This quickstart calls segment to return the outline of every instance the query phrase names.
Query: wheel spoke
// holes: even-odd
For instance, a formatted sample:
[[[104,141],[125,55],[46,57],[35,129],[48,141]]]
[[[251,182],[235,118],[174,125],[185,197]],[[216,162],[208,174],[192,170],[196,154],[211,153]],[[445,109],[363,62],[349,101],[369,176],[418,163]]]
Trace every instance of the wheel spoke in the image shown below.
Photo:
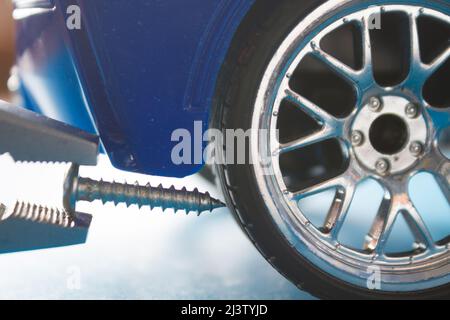
[[[326,218],[324,226],[324,231],[327,233],[331,232],[333,239],[337,239],[338,236],[346,217],[353,199],[355,192],[355,186],[353,183],[347,185],[344,187],[338,187],[330,209]]]
[[[327,65],[337,73],[346,78],[355,84],[360,82],[361,73],[351,68],[344,63],[335,58],[327,53],[317,46],[313,46],[313,52],[315,56]]]
[[[287,99],[294,104],[299,107],[310,116],[316,120],[321,123],[334,123],[338,120],[327,112],[318,106],[301,95],[298,94],[289,88],[285,90],[286,98]]]
[[[411,63],[411,67],[416,66],[422,66],[421,55],[419,34],[417,22],[417,15],[415,14],[411,14],[409,15],[410,37],[410,51],[411,57],[410,59]]]
[[[429,248],[434,247],[434,242],[431,234],[421,216],[413,204],[409,201],[406,208],[401,211],[405,219],[417,242],[422,244]]]
[[[389,192],[386,192],[379,208],[376,216],[374,221],[368,234],[364,245],[364,249],[370,252],[376,251],[380,253],[384,250],[384,246],[391,231],[394,223],[398,214],[398,209],[395,204]]]
[[[309,146],[336,137],[337,135],[335,128],[331,128],[330,126],[326,126],[319,131],[318,131],[305,137],[303,137],[291,142],[282,144],[280,146],[280,153],[285,153],[289,152]]]
[[[450,122],[450,108],[442,108],[442,109],[427,107],[428,113],[432,120],[435,128],[439,131],[439,130],[447,128]]]
[[[345,180],[343,175],[342,175],[335,177],[303,189],[299,191],[293,193],[293,198],[296,200],[300,200],[307,197],[311,196],[336,187],[341,187],[345,185],[346,185]]]
[[[422,61],[421,57],[420,40],[417,22],[417,14],[412,12],[409,16],[410,44],[410,55],[409,59],[410,65],[410,71],[408,77],[403,86],[407,87],[418,95],[422,95],[423,86],[431,74],[427,70],[426,65]]]
[[[450,172],[450,161],[442,153],[437,146],[433,146],[431,151],[427,154],[425,156],[420,163],[417,168],[418,172],[427,172],[432,175],[438,184],[444,195],[449,202],[449,194]]]
[[[428,65],[426,65],[427,78],[431,76],[441,67],[450,59],[450,45],[446,50],[435,59]]]
[[[363,53],[363,61],[364,65],[363,69],[364,69],[366,74],[370,74],[373,77],[372,51],[372,46],[371,42],[369,26],[367,17],[363,18],[360,24],[361,31],[362,35]]]

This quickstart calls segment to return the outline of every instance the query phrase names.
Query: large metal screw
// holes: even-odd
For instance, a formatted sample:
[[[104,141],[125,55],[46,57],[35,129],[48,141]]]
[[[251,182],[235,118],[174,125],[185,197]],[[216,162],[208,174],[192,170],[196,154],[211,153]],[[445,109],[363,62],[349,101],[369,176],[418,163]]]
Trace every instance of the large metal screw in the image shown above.
[[[416,104],[412,103],[409,103],[406,107],[405,112],[406,116],[411,119],[413,119],[417,117],[419,113],[419,108]]]
[[[193,212],[199,213],[206,211],[211,211],[217,208],[223,207],[226,205],[218,200],[211,197],[209,193],[201,193],[196,189],[193,191],[187,191],[185,187],[181,190],[176,190],[173,186],[170,188],[163,188],[161,184],[157,187],[153,187],[149,184],[142,186],[137,183],[133,185],[124,183],[106,182],[102,180],[98,181],[86,178],[82,178],[78,176],[78,165],[72,165],[67,175],[64,186],[64,206],[67,211],[73,212],[77,201],[86,201],[91,202],[95,200],[100,200],[104,203],[111,202],[115,204],[124,203],[128,206],[135,204],[140,207],[145,206],[150,206],[151,208],[160,207],[164,210],[171,208],[176,211],[185,209],[186,213]]]
[[[419,141],[415,141],[410,144],[410,148],[409,149],[412,155],[416,157],[420,156],[423,152],[423,147],[422,143],[418,142]]]
[[[379,159],[375,164],[375,166],[376,170],[379,174],[384,175],[389,171],[390,166],[389,162],[385,159]]]
[[[382,106],[382,101],[377,97],[371,97],[369,100],[369,107],[372,111],[377,112],[381,110]]]
[[[355,146],[359,146],[363,144],[364,140],[364,136],[362,132],[357,130],[356,130],[352,132],[351,137],[351,141],[354,147]]]

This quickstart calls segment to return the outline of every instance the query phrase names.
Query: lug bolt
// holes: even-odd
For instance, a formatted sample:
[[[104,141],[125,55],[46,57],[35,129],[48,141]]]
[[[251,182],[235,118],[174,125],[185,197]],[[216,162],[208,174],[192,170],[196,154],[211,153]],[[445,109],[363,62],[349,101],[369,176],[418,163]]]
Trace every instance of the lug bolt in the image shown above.
[[[412,155],[417,157],[421,155],[423,151],[423,146],[420,142],[416,141],[414,142],[412,142],[409,149]]]
[[[389,169],[390,166],[388,161],[385,159],[378,159],[375,165],[376,170],[378,173],[383,175],[387,173]]]
[[[353,131],[351,135],[351,141],[354,147],[355,146],[359,146],[363,144],[364,138],[363,133],[359,131]]]
[[[382,104],[381,100],[377,97],[373,97],[369,99],[369,107],[372,111],[376,112],[380,111],[382,107]]]
[[[409,103],[406,107],[405,113],[408,118],[412,119],[417,117],[419,113],[419,109],[417,105],[412,103]]]

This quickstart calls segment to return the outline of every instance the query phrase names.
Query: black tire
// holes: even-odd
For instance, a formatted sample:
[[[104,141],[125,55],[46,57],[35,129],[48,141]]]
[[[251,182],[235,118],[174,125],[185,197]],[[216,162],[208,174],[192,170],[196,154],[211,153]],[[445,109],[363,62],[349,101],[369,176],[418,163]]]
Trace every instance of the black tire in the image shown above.
[[[256,186],[254,172],[251,165],[218,165],[217,169],[228,205],[249,238],[269,263],[283,275],[300,288],[319,298],[334,299],[445,299],[450,298],[450,285],[419,292],[399,293],[373,291],[348,284],[317,268],[290,246],[273,221]],[[219,129],[241,129],[246,130],[250,127],[254,103],[261,78],[276,49],[286,36],[302,19],[325,1],[310,0],[306,1],[288,0],[279,1],[263,0],[257,3],[248,15],[236,34],[218,80],[212,125]],[[370,3],[371,1],[360,0]]]

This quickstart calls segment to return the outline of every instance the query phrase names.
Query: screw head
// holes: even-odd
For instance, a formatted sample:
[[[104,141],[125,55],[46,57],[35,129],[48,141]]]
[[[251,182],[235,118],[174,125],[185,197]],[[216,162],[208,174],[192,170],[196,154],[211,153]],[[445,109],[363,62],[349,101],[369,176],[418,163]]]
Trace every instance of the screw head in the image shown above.
[[[354,147],[355,146],[359,146],[363,144],[364,140],[364,136],[362,132],[355,130],[357,131],[353,131],[351,135],[351,141]]]
[[[381,110],[382,106],[382,101],[377,97],[372,97],[369,99],[369,103],[368,105],[371,110],[375,112],[377,112]]]
[[[379,159],[375,164],[376,171],[380,174],[384,175],[385,174],[388,172],[390,166],[389,162],[385,159]]]
[[[415,141],[410,144],[410,148],[409,149],[412,155],[417,157],[421,155],[423,152],[423,148],[424,150],[422,143],[418,142],[419,141]]]
[[[416,104],[412,103],[409,103],[406,107],[405,112],[406,116],[411,119],[416,118],[419,114],[419,108]]]

